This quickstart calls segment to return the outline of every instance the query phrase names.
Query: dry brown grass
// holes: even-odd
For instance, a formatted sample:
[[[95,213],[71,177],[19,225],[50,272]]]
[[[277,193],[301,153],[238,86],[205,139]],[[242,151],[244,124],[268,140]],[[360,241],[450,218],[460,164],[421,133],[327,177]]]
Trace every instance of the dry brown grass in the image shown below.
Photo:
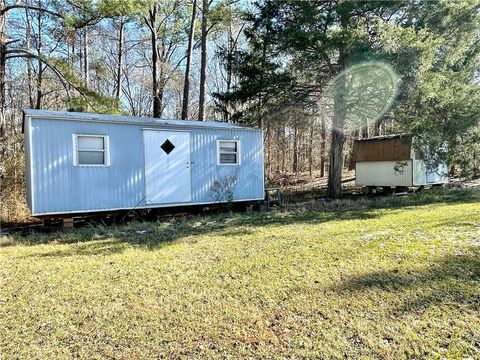
[[[26,203],[24,188],[22,184],[13,185],[3,183],[0,192],[0,222],[3,224],[28,223],[36,221],[36,219],[30,216],[30,211]]]

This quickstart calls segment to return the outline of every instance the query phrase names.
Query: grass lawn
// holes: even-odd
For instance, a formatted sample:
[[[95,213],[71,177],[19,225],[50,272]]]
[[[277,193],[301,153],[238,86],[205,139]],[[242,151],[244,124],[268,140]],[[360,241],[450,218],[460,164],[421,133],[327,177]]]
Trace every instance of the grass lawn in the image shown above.
[[[41,235],[0,237],[0,358],[114,358],[119,359],[173,357],[366,358],[396,359],[403,358],[480,358],[480,190],[439,190],[402,198],[375,199],[357,206],[326,211],[279,211],[249,215],[236,214],[231,218],[219,215],[197,217],[184,221],[137,223],[126,226],[81,228],[70,234],[58,233]]]

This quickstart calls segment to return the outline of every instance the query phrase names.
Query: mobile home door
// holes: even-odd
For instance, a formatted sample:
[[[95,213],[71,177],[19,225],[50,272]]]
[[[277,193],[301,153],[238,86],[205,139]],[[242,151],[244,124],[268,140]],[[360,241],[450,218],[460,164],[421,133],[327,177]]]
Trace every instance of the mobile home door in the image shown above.
[[[190,132],[158,130],[143,130],[143,134],[145,157],[145,170],[146,204],[186,203],[191,201],[190,149]]]

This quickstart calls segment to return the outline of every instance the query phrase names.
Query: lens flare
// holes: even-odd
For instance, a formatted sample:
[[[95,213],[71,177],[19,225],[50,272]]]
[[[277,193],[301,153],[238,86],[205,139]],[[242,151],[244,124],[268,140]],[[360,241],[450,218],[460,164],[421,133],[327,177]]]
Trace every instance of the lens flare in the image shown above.
[[[333,127],[343,131],[345,127],[356,128],[364,128],[381,118],[391,107],[395,99],[398,89],[399,81],[397,76],[390,66],[382,62],[365,62],[349,67],[336,76],[329,84],[326,90],[321,96],[320,103],[321,116],[331,121]]]

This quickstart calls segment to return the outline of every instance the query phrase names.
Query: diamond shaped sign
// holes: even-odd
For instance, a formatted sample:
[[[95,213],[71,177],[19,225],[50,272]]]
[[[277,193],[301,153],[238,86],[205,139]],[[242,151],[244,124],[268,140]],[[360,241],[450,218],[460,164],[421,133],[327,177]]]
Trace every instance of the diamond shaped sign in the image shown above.
[[[171,153],[175,147],[171,141],[167,139],[164,143],[160,146],[162,150],[164,150],[167,155]]]

